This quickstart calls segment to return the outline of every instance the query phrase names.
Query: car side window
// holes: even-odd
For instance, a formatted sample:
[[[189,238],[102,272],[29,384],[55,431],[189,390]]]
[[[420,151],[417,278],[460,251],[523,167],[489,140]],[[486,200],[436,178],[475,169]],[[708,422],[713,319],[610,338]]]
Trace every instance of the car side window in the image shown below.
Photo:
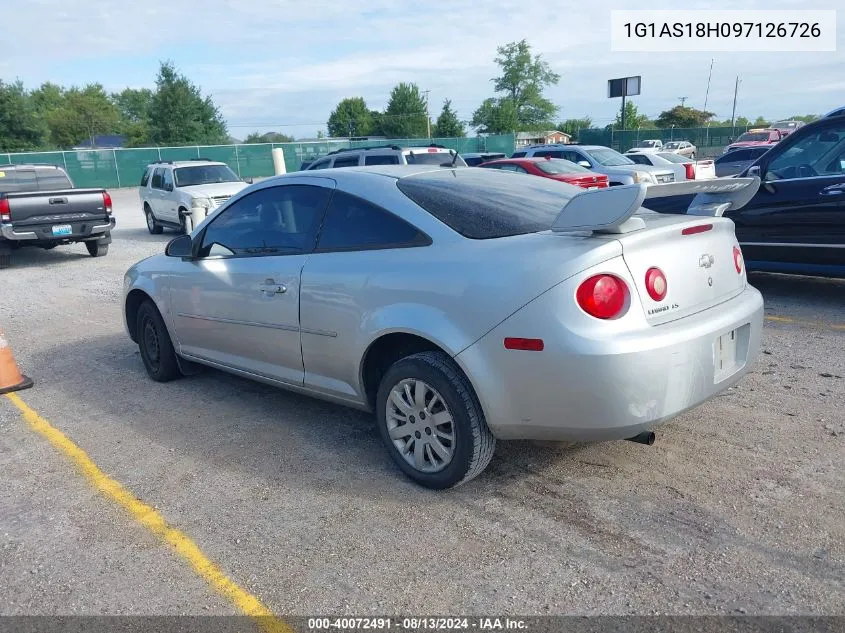
[[[805,137],[771,160],[766,168],[765,179],[770,181],[786,179],[845,175],[845,122],[823,127],[823,128]]]
[[[526,169],[518,165],[513,165],[514,169],[512,170],[516,172],[516,173],[520,173],[527,174],[528,172]]]
[[[336,157],[333,164],[333,168],[350,167],[358,165],[359,161],[359,154],[355,154],[350,156],[340,156]]]
[[[563,151],[557,150],[541,150],[534,153],[534,157],[541,157],[562,158],[564,153]]]
[[[638,164],[650,164],[649,159],[645,156],[641,154],[626,154],[626,157]]]
[[[329,168],[331,159],[323,159],[313,164],[309,169],[312,170],[326,169]]]
[[[246,196],[230,205],[210,222],[203,234],[199,257],[283,255],[308,253],[313,250],[317,231],[331,191],[325,188],[306,185],[283,185],[262,189]]]
[[[153,173],[151,187],[155,189],[163,189],[163,178],[164,168],[156,168]]]
[[[365,155],[365,165],[385,165],[400,164],[399,157],[396,155]]]
[[[570,161],[576,163],[580,161],[585,161],[590,162],[586,158],[580,155],[579,153],[571,151],[562,152],[562,158]]]
[[[151,174],[153,170],[153,169],[148,167],[144,172],[140,183],[140,187],[146,187],[150,179]]]
[[[511,156],[511,158],[520,158],[525,157],[527,153],[524,151],[516,151],[518,152],[514,152]]]
[[[362,250],[426,245],[431,242],[428,237],[411,224],[387,211],[349,194],[337,190],[333,196],[320,233],[317,251]]]
[[[162,181],[162,187],[166,190],[172,190],[173,186],[173,173],[170,169],[165,169],[163,174]]]

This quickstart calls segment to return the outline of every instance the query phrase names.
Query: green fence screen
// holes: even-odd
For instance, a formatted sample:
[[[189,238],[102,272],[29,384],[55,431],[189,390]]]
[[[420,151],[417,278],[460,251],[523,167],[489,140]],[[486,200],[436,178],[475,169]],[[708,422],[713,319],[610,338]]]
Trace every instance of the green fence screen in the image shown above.
[[[696,145],[700,157],[713,157],[719,155],[723,147],[729,144],[734,139],[746,131],[746,127],[714,127],[684,128],[670,128],[627,130],[595,129],[579,129],[576,135],[577,141],[583,144],[600,145],[610,147],[624,153],[643,140],[652,139],[659,139],[664,142],[672,140],[686,140]]]
[[[44,163],[57,165],[65,168],[77,187],[94,187],[113,188],[138,186],[147,164],[159,160],[183,160],[202,158],[225,162],[242,178],[268,177],[274,174],[272,148],[282,148],[287,172],[297,171],[303,161],[317,158],[337,149],[370,145],[391,144],[410,147],[435,143],[463,153],[484,151],[501,152],[510,155],[514,150],[514,134],[458,138],[414,139],[395,139],[372,141],[333,140],[276,144],[252,144],[209,146],[164,147],[129,149],[86,150],[0,154],[0,163],[7,162],[13,164]]]

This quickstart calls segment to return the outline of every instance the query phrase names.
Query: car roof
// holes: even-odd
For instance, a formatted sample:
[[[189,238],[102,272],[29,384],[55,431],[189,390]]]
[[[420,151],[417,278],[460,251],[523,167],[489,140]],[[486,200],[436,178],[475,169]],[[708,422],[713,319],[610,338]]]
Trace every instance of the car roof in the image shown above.
[[[58,165],[43,163],[26,163],[14,164],[8,163],[10,164],[0,164],[0,168],[6,171],[14,171],[17,169],[53,169],[60,170],[63,168]]]
[[[147,167],[158,166],[171,166],[175,168],[178,167],[193,166],[216,165],[226,165],[226,163],[222,161],[215,161],[207,159],[191,159],[187,160],[166,161],[166,160],[154,161],[148,164]]]

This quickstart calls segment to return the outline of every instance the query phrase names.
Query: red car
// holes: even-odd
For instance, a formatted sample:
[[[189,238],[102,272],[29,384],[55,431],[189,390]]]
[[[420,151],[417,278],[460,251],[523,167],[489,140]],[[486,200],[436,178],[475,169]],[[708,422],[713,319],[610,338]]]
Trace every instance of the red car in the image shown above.
[[[537,158],[527,158],[500,159],[483,163],[477,168],[497,169],[522,173],[554,179],[587,189],[604,188],[608,187],[608,179],[607,175],[595,173],[570,161],[563,159],[554,159],[549,157]]]
[[[725,152],[740,148],[762,146],[776,144],[785,137],[779,130],[767,128],[768,129],[757,129],[751,130],[741,135],[725,149]]]

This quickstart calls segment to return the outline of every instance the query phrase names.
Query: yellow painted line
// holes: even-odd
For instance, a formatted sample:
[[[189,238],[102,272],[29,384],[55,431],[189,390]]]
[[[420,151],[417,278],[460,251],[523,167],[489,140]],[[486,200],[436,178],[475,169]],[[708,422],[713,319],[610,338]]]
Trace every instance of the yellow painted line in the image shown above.
[[[825,329],[830,329],[840,331],[845,331],[845,324],[830,323],[816,320],[804,320],[794,319],[787,317],[771,315],[768,315],[764,317],[768,321],[790,324],[801,325]]]
[[[124,487],[101,470],[82,449],[25,403],[13,392],[6,396],[20,411],[32,430],[40,434],[74,463],[91,485],[107,498],[124,508],[138,522],[163,542],[171,546],[193,569],[203,579],[215,590],[230,600],[239,611],[253,619],[261,630],[267,633],[295,633],[293,628],[280,620],[257,598],[226,576],[224,572],[203,553],[200,549],[185,533],[168,525],[163,516],[152,507],[136,498]]]

